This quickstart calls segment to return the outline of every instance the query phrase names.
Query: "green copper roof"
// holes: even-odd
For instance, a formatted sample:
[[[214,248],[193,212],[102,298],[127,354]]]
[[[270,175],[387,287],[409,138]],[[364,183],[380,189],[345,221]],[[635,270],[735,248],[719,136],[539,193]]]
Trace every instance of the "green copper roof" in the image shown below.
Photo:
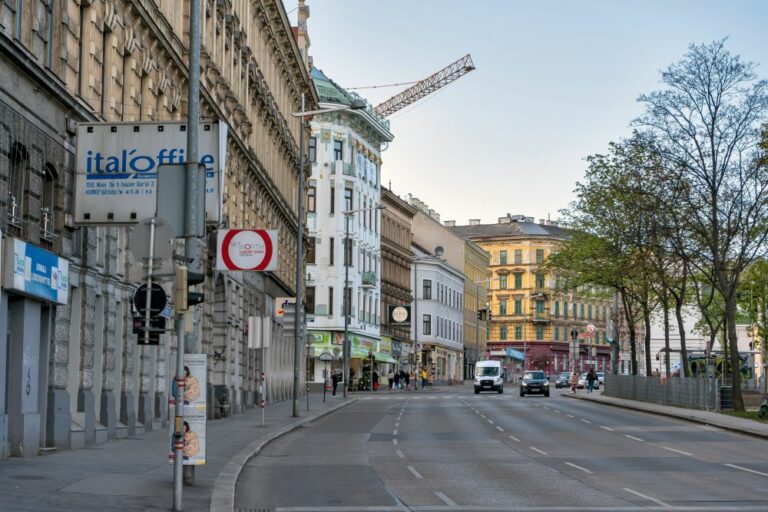
[[[317,68],[312,68],[310,74],[315,86],[318,97],[321,102],[335,103],[346,105],[350,105],[353,99],[359,99],[365,101],[367,107],[365,110],[375,123],[388,132],[390,127],[389,121],[375,112],[373,106],[369,104],[366,100],[354,92],[347,91],[325,75],[322,71]]]

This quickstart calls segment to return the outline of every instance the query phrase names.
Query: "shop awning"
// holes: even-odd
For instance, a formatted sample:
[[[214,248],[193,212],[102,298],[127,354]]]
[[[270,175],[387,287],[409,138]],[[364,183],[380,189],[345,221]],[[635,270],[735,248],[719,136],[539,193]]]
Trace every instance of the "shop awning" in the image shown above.
[[[363,348],[357,347],[352,347],[351,353],[350,356],[351,359],[369,359],[368,350]]]
[[[390,354],[382,352],[374,352],[374,357],[376,361],[380,362],[396,364],[399,362],[393,358]]]

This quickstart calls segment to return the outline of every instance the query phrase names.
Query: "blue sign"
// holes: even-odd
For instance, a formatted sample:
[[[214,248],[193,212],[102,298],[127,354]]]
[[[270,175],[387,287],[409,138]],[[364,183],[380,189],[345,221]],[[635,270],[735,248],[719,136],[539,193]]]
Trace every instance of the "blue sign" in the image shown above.
[[[523,352],[515,349],[510,348],[506,348],[505,352],[506,352],[507,357],[523,361],[525,360],[525,356]]]
[[[15,238],[7,238],[6,243],[6,270],[4,284],[5,288],[61,304],[67,304],[69,287],[68,260],[59,257],[55,254],[39,247]]]

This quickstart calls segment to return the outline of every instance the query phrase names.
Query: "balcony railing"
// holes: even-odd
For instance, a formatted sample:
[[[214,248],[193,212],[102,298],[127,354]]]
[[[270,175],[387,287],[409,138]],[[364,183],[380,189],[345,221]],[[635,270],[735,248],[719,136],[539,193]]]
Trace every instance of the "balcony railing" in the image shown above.
[[[538,322],[548,322],[551,320],[549,312],[534,312],[533,315],[533,320],[535,323]]]
[[[376,287],[376,273],[371,271],[367,271],[362,273],[362,285],[365,287]]]
[[[344,163],[343,166],[343,174],[347,176],[356,176],[356,174],[354,164],[350,163]]]

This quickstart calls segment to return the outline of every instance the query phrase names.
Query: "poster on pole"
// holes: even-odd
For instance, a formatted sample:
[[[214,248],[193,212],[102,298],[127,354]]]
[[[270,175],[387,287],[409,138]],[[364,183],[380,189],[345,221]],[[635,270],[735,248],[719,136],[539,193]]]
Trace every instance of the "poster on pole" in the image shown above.
[[[206,393],[206,380],[207,358],[206,354],[184,354],[184,415],[183,419],[184,445],[184,465],[201,465],[206,463],[206,416],[207,412]],[[170,442],[169,462],[173,462],[174,458],[173,444],[174,438],[175,398],[178,394],[178,389],[173,381],[172,388],[172,397],[169,401],[169,426]]]
[[[227,230],[219,230],[217,234],[217,253],[216,270],[245,271],[276,271],[278,267],[278,230],[252,229],[229,229]]]
[[[77,128],[75,187],[75,223],[79,225],[130,225],[155,216],[157,197],[156,193],[158,170],[161,165],[184,164],[187,134],[185,122],[126,122],[122,123],[80,123]],[[202,122],[199,131],[199,162],[205,167],[205,200],[206,222],[220,223],[227,135],[226,124],[217,122]]]

